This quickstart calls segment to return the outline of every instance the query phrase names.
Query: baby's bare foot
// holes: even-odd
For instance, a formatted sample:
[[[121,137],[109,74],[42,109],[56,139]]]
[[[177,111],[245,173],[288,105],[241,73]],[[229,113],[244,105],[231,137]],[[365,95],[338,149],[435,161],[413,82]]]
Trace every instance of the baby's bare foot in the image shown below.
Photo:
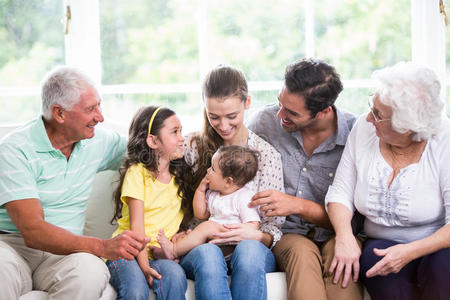
[[[174,245],[166,236],[163,230],[162,228],[157,235],[157,240],[161,247],[161,249],[166,259],[174,260],[176,257],[176,256],[174,252]]]

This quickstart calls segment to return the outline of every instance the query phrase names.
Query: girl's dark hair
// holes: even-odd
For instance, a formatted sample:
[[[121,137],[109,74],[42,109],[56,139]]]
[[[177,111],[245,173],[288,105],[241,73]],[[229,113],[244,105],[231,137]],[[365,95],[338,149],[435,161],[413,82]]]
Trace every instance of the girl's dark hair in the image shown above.
[[[230,66],[223,65],[219,65],[208,73],[203,83],[202,96],[204,102],[208,98],[215,98],[220,100],[224,100],[231,97],[238,97],[244,103],[248,97],[248,86],[244,74],[240,71]],[[211,158],[218,148],[223,145],[223,140],[210,124],[207,115],[206,110],[204,110],[204,123],[202,131],[194,136],[190,143],[196,142],[198,150],[198,161],[195,162],[197,169],[194,175],[194,186],[197,187],[202,179],[206,174],[207,170],[211,165]]]
[[[133,165],[141,163],[153,174],[158,174],[158,166],[159,158],[157,152],[147,145],[148,128],[150,119],[157,107],[155,106],[147,106],[139,109],[133,118],[129,130],[129,137],[125,159],[119,170],[120,176],[119,184],[114,194],[115,207],[115,211],[112,223],[121,217],[121,212],[123,205],[121,198],[121,191],[125,175],[128,169]],[[187,222],[193,217],[192,200],[194,192],[192,178],[192,171],[189,165],[185,161],[183,158],[170,161],[169,170],[174,177],[175,182],[178,186],[178,194],[182,200],[182,207],[185,216],[183,222]],[[168,108],[162,107],[156,114],[152,124],[151,134],[159,138],[159,134],[165,120],[176,113]]]

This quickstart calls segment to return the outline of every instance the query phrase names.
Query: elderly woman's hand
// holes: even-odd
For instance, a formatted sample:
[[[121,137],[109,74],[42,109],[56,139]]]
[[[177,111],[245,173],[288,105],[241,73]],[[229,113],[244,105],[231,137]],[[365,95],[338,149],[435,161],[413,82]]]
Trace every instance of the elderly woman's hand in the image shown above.
[[[218,245],[233,244],[237,244],[241,241],[251,239],[261,241],[263,233],[259,230],[255,228],[254,224],[248,223],[240,223],[236,224],[223,225],[226,228],[230,230],[214,234],[214,238],[209,242]]]
[[[361,254],[361,251],[356,239],[353,235],[346,235],[344,236],[337,236],[336,239],[334,257],[328,272],[331,274],[335,271],[335,275],[333,281],[334,284],[337,284],[343,272],[344,272],[343,276],[342,287],[346,287],[350,278],[352,277],[353,281],[357,282],[360,268],[359,262],[359,258]]]
[[[411,244],[397,244],[397,245],[384,249],[380,249],[374,248],[374,253],[378,256],[384,256],[381,260],[376,263],[372,268],[367,271],[366,275],[368,278],[380,275],[381,276],[385,276],[391,273],[397,273],[408,263],[413,259],[412,253],[414,251],[410,245]]]

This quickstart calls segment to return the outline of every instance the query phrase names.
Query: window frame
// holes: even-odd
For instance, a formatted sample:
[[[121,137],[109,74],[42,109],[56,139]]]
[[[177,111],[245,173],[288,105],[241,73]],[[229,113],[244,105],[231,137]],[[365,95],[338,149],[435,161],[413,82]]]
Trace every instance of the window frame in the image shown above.
[[[65,16],[67,7],[70,6],[71,16],[69,23],[69,33],[65,35],[65,54],[66,64],[79,68],[89,74],[99,88],[100,93],[107,95],[112,94],[152,94],[200,92],[202,79],[208,71],[208,19],[207,0],[199,0],[197,29],[199,48],[199,74],[198,83],[174,84],[129,84],[103,85],[101,81],[102,62],[101,57],[99,0],[65,0],[62,15]],[[416,0],[411,0],[411,41],[412,61],[432,68],[438,75],[442,85],[441,94],[445,100],[446,89],[450,84],[446,77],[445,54],[445,26],[443,17],[439,10],[439,0],[430,1]],[[304,0],[305,18],[305,52],[307,57],[315,57],[314,8],[314,0]],[[39,95],[40,91],[39,87],[22,87],[18,88],[0,87],[0,96],[32,96]],[[269,91],[278,90],[282,85],[282,81],[249,81],[249,91]],[[352,89],[374,87],[372,79],[350,79],[343,81],[345,88]],[[426,34],[433,31],[437,34]]]

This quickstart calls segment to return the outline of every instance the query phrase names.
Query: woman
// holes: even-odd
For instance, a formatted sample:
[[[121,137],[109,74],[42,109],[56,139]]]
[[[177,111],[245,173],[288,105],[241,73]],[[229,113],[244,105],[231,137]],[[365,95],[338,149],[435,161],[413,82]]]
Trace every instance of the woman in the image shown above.
[[[284,217],[267,217],[263,212],[259,212],[261,219],[259,230],[253,228],[245,224],[235,224],[227,227],[230,231],[223,233],[219,233],[211,243],[198,246],[181,259],[180,263],[185,270],[188,278],[195,280],[196,299],[266,299],[267,291],[265,273],[275,271],[275,260],[270,248],[274,246],[281,236],[280,228],[284,221]],[[281,166],[281,156],[273,147],[249,130],[244,125],[244,111],[250,107],[250,99],[245,78],[241,72],[229,66],[219,66],[208,73],[203,86],[204,110],[204,130],[199,134],[189,136],[185,142],[185,160],[194,167],[197,185],[205,175],[207,170],[211,165],[211,157],[221,145],[238,145],[247,146],[260,152],[259,167],[256,177],[246,185],[256,192],[270,189],[283,190],[283,178]],[[221,250],[217,245],[237,244],[230,259],[226,260]],[[229,287],[227,276],[228,268],[231,275],[231,284]]]
[[[361,278],[373,300],[382,299],[448,299],[450,292],[448,281],[450,274],[450,198],[450,128],[448,119],[442,116],[443,104],[439,97],[440,85],[436,76],[430,69],[415,66],[410,63],[400,63],[394,66],[375,72],[373,77],[379,81],[379,87],[369,103],[370,111],[365,118],[360,118],[351,132],[336,174],[335,180],[326,197],[326,202],[330,218],[336,232],[335,256],[330,269],[338,279],[342,274],[347,282],[353,271],[353,280],[357,280],[360,270]],[[364,228],[368,238],[361,251],[351,233],[350,218],[355,209],[366,217]]]

